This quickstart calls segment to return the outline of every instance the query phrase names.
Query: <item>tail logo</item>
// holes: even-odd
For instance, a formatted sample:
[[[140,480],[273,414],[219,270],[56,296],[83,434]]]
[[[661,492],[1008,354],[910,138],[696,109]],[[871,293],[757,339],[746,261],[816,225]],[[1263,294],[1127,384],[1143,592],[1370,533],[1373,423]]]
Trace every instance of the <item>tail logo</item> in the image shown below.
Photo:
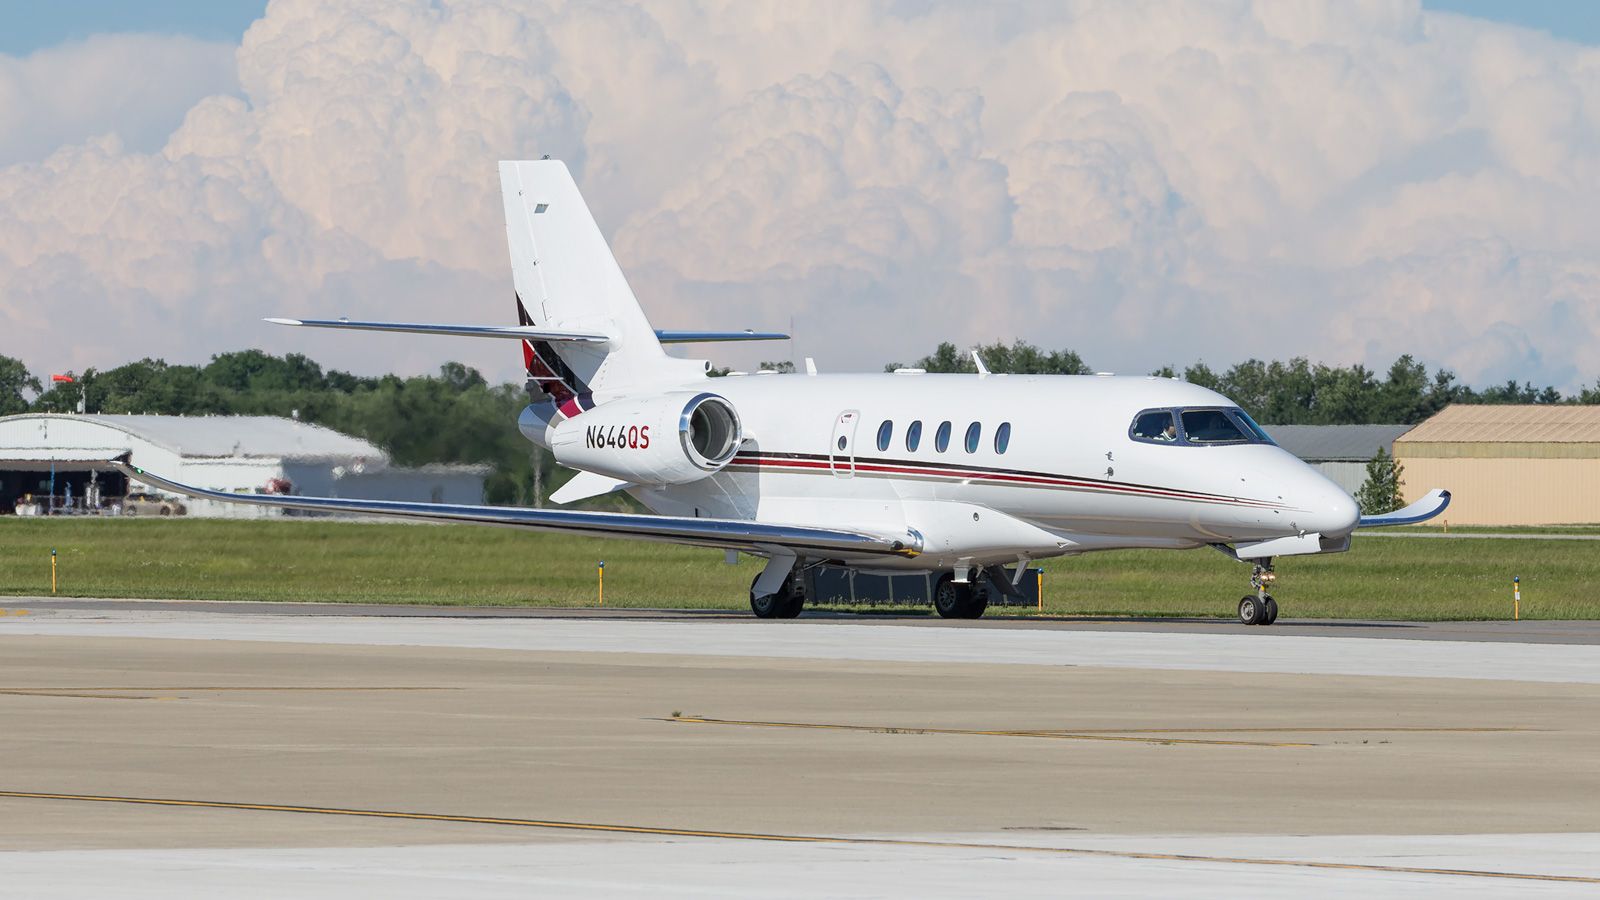
[[[523,340],[522,348],[527,377],[539,380],[540,385],[552,398],[563,415],[572,418],[594,407],[592,392],[548,342]],[[515,295],[519,325],[532,326],[537,324],[528,312],[520,296]]]

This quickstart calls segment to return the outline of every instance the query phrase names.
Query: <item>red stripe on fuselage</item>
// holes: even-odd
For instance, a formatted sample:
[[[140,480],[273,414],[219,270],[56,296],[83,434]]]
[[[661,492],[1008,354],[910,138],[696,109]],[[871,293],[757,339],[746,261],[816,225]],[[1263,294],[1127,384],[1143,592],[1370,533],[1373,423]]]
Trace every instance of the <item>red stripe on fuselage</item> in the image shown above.
[[[1040,486],[1079,490],[1100,491],[1149,497],[1266,508],[1289,508],[1272,502],[1187,491],[1180,489],[1098,481],[1039,473],[958,468],[936,468],[911,464],[897,464],[856,460],[853,472],[966,481],[979,481],[1026,486]],[[815,472],[832,471],[836,465],[823,457],[811,459],[740,454],[730,464],[730,468],[744,466],[756,468]],[[840,465],[849,469],[848,462]]]

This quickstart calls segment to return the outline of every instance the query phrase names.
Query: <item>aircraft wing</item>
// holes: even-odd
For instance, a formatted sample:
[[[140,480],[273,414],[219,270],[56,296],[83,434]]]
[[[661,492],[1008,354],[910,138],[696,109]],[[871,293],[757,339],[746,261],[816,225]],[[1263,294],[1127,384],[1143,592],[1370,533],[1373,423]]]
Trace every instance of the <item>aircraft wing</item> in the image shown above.
[[[431,503],[229,493],[178,483],[114,459],[106,464],[132,479],[161,489],[193,497],[233,503],[324,512],[371,515],[432,521],[513,527],[608,537],[631,538],[744,551],[764,555],[784,549],[808,556],[917,556],[923,547],[920,536],[908,531],[894,533],[727,519],[673,517],[655,515]]]
[[[1451,497],[1449,490],[1434,489],[1422,498],[1400,510],[1384,514],[1360,517],[1357,527],[1363,528],[1418,524],[1433,518],[1442,513],[1449,505]]]

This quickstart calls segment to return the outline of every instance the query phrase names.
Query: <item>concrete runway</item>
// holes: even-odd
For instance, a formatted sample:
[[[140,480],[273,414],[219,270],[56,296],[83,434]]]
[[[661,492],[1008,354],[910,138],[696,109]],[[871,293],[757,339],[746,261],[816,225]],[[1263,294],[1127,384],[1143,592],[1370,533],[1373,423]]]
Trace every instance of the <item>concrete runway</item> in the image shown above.
[[[1442,889],[1465,895],[1600,895],[1600,644],[1591,624],[1521,623],[1527,632],[1442,624],[1418,641],[1324,627],[1315,634],[1180,623],[1047,623],[1041,626],[935,627],[873,617],[766,622],[678,615],[388,616],[302,615],[329,609],[94,601],[23,602],[9,598],[0,628],[0,896],[163,896],[224,890],[235,896],[524,896],[537,889],[569,895],[930,896],[1178,893],[1229,897],[1358,890],[1384,896]]]

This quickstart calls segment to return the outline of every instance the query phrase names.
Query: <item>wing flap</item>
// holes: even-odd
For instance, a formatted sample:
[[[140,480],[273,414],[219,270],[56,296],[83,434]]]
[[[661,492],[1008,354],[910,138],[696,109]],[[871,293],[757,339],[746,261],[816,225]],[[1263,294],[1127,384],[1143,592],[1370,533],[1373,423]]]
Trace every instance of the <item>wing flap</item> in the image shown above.
[[[1417,501],[1399,510],[1384,514],[1360,517],[1357,528],[1380,527],[1417,524],[1431,519],[1442,513],[1449,505],[1451,497],[1449,490],[1434,489]]]
[[[182,484],[114,459],[106,464],[134,480],[162,489],[198,498],[251,505],[334,513],[374,515],[417,520],[514,527],[610,537],[641,539],[769,554],[778,547],[810,555],[886,556],[915,557],[922,551],[921,537],[909,532],[892,533],[725,519],[674,517],[636,514],[292,496],[236,494]]]
[[[354,321],[345,319],[329,320],[301,319],[271,317],[264,320],[270,323],[290,326],[401,333],[510,339],[518,340],[592,343],[607,343],[611,338],[606,334],[529,326],[492,326]]]

